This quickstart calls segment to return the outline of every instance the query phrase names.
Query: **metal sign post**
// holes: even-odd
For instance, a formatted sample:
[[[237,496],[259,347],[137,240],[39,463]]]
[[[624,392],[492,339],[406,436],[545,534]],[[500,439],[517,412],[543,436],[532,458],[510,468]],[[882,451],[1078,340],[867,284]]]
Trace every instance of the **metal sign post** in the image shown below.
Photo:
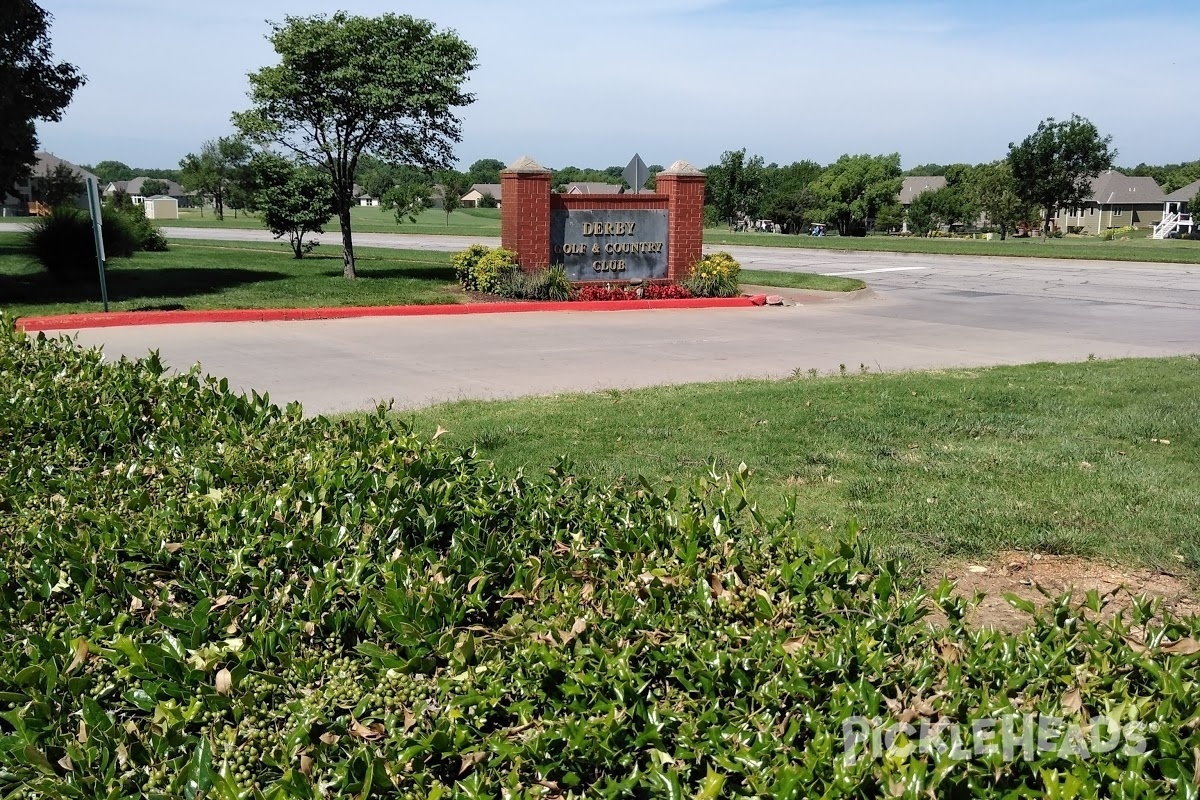
[[[105,312],[109,312],[108,292],[107,294],[105,263],[106,257],[103,244],[101,207],[97,179],[89,176],[85,181],[95,246],[103,307]]]

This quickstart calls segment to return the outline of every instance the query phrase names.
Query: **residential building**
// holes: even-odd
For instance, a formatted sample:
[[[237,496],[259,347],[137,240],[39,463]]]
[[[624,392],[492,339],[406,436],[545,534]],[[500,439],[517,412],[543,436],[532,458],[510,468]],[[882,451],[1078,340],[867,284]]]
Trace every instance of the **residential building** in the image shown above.
[[[82,180],[88,178],[97,178],[93,174],[74,164],[45,151],[40,151],[35,154],[37,159],[28,178],[14,187],[14,193],[4,196],[4,214],[41,213],[45,210],[40,202],[43,196],[45,176],[54,171],[61,164],[65,164]],[[82,207],[87,207],[86,196],[81,194],[76,203]]]
[[[1153,238],[1162,239],[1177,235],[1190,235],[1198,229],[1196,216],[1200,211],[1194,202],[1200,192],[1200,179],[1165,196],[1162,221],[1154,227]]]
[[[466,208],[471,208],[480,207],[480,203],[485,196],[490,196],[495,199],[497,208],[501,207],[502,195],[502,191],[501,184],[474,184],[467,193],[462,196],[461,201],[462,206]]]
[[[105,198],[109,198],[118,191],[124,191],[132,204],[142,205],[147,198],[143,188],[144,184],[148,181],[157,181],[166,185],[167,189],[164,195],[175,199],[179,206],[185,207],[189,206],[189,198],[178,182],[164,179],[156,179],[143,176],[126,181],[111,182],[104,188],[102,193]]]
[[[1090,195],[1082,205],[1058,209],[1052,221],[1055,227],[1071,232],[1098,234],[1110,228],[1154,226],[1162,220],[1166,196],[1154,178],[1127,176],[1116,170],[1108,170],[1093,180]]]
[[[913,201],[920,195],[928,191],[935,191],[947,187],[947,179],[943,176],[909,176],[904,178],[897,200],[901,207],[904,220],[902,229],[902,233],[909,233],[907,217],[909,209]]]
[[[605,195],[620,194],[624,193],[624,186],[620,185],[598,182],[572,182],[567,184],[564,194]]]

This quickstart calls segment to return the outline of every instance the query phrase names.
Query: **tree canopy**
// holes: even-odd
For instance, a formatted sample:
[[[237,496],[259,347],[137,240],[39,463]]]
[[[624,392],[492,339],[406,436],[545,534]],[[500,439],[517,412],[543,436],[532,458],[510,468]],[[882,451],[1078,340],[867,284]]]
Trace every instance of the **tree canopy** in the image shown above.
[[[169,190],[169,186],[167,182],[160,179],[149,178],[143,182],[141,194],[146,197],[166,194]]]
[[[841,236],[864,231],[866,226],[885,207],[896,204],[902,183],[899,153],[887,155],[843,155],[810,185],[817,208],[816,214],[825,218],[824,222],[836,225]]]
[[[223,220],[225,203],[231,186],[250,178],[251,146],[244,140],[237,137],[222,137],[204,142],[198,154],[189,154],[180,161],[180,183],[185,190],[199,195],[201,208],[206,199],[213,201],[216,218]]]
[[[1041,208],[1043,212],[1043,232],[1047,234],[1057,208],[1082,205],[1090,195],[1093,180],[1102,172],[1112,167],[1116,152],[1110,148],[1112,136],[1101,136],[1095,125],[1083,117],[1073,115],[1069,120],[1059,121],[1049,118],[1039,123],[1037,130],[1018,144],[1010,143],[1008,159],[1016,186],[1017,195],[1027,203]]]
[[[273,23],[268,38],[281,61],[249,75],[252,109],[233,115],[238,130],[258,142],[280,147],[329,175],[342,234],[344,274],[348,279],[356,276],[350,213],[354,181],[360,156],[367,152],[394,163],[411,164],[429,170],[450,167],[454,145],[461,140],[461,124],[456,111],[474,101],[474,96],[463,91],[463,83],[476,65],[476,50],[451,31],[438,31],[431,22],[391,13],[371,18],[339,13],[332,16],[286,17],[283,23]]]
[[[323,233],[323,227],[333,216],[332,195],[327,176],[311,166],[299,166],[293,162],[274,153],[259,153],[251,160],[251,169],[254,175],[255,196],[253,205],[261,212],[264,225],[279,239],[287,236],[295,258],[299,259],[312,250],[316,243],[304,237],[310,233]]]
[[[505,168],[505,163],[497,159],[480,159],[471,164],[467,172],[467,185],[482,184],[500,184],[500,174]]]
[[[87,168],[89,171],[96,175],[101,184],[105,184],[122,181],[128,181],[138,176],[132,167],[122,162],[113,160],[105,160]]]
[[[54,60],[49,37],[50,14],[32,0],[4,0],[0,5],[0,200],[21,179],[29,175],[36,158],[38,142],[35,121],[58,121],[75,92],[86,80],[74,65]]]
[[[990,224],[998,228],[1002,240],[1008,233],[1016,230],[1020,224],[1032,220],[1036,215],[1036,210],[1019,196],[1010,163],[1002,160],[973,168],[966,190],[972,201],[987,218]]]
[[[727,151],[723,153],[719,164],[709,167],[706,188],[708,199],[716,210],[718,218],[732,225],[735,221],[757,213],[762,199],[765,179],[765,168],[762,156],[747,157],[746,148],[734,151]]]
[[[450,215],[461,207],[461,197],[468,191],[469,187],[467,176],[454,170],[444,170],[436,175],[437,184],[441,187],[441,202],[448,227]]]

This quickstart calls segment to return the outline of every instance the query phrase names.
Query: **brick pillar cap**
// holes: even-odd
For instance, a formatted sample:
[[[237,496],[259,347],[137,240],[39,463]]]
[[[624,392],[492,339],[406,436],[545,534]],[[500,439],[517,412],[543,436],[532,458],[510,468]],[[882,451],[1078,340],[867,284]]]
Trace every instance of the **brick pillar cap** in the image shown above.
[[[521,157],[502,172],[527,174],[534,173],[548,173],[551,171],[542,166],[531,157],[526,155]]]
[[[683,160],[677,160],[667,169],[657,174],[660,176],[665,175],[694,176],[704,176],[704,173],[699,170],[688,162]]]

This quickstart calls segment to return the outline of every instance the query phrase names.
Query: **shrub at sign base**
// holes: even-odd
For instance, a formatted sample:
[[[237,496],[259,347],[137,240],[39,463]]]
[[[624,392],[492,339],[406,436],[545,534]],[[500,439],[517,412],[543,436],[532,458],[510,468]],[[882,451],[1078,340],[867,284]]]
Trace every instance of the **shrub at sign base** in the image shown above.
[[[473,245],[451,257],[456,277],[465,290],[492,293],[515,299],[559,301],[573,299],[588,301],[655,299],[683,299],[695,297],[736,297],[740,295],[740,264],[728,253],[720,252],[704,256],[694,267],[686,280],[678,284],[661,282],[619,285],[589,283],[573,288],[562,265],[525,273],[516,263],[515,254],[502,248],[490,249],[481,245]]]
[[[1129,617],[1100,623],[1101,597],[1050,602],[1020,635],[968,629],[969,605],[944,585],[928,594],[894,563],[879,563],[853,534],[831,550],[797,530],[795,504],[778,518],[765,516],[750,500],[747,469],[663,491],[637,479],[613,487],[560,464],[542,478],[501,472],[462,446],[416,436],[385,410],[361,418],[330,420],[229,392],[224,381],[168,373],[157,357],[111,362],[66,340],[30,339],[0,318],[0,538],[0,796],[33,798],[604,797],[876,797],[901,787],[913,797],[1184,797],[1192,780],[1200,683],[1194,679],[1200,624],[1139,601]],[[1060,737],[1012,753],[985,743],[976,721],[1041,714],[1123,737],[1114,748]],[[918,750],[872,732],[923,728],[925,723],[959,724],[966,738],[959,748]],[[929,608],[938,608],[947,622],[930,626]]]
[[[740,295],[740,264],[727,252],[718,252],[706,255],[695,265],[683,283],[696,297],[735,297]]]

